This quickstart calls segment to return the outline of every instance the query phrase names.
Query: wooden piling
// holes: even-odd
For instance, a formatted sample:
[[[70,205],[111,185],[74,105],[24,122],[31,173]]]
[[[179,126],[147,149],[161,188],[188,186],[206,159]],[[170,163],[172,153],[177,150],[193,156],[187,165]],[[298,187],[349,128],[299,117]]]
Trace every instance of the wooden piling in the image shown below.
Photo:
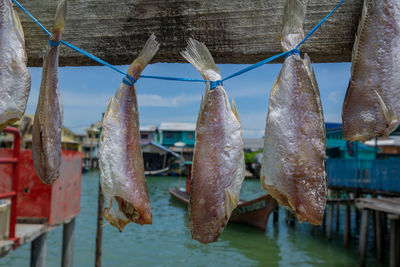
[[[47,236],[46,232],[38,237],[32,242],[31,247],[31,251],[30,266],[33,267],[45,267],[46,265],[46,253],[47,247],[46,242]]]
[[[95,262],[95,267],[101,267],[102,244],[102,232],[103,218],[103,214],[104,196],[101,189],[100,183],[99,182],[98,197],[98,203],[97,224],[96,241]]]
[[[278,224],[279,220],[279,207],[277,207],[273,212],[273,224]]]
[[[332,232],[333,216],[333,212],[334,206],[332,203],[329,208],[328,218],[328,222],[327,235],[328,241],[331,241],[332,237]]]
[[[64,223],[63,230],[63,235],[62,256],[62,267],[72,267],[73,265],[73,252],[74,234],[75,222],[75,218],[72,219],[72,220],[66,223]]]
[[[361,224],[359,240],[359,245],[360,259],[359,266],[365,266],[366,264],[366,254],[368,239],[369,216],[369,210],[363,208],[362,213]]]
[[[383,249],[384,244],[383,225],[383,217],[381,212],[377,211],[375,211],[375,235],[376,247],[376,251],[378,262],[383,263],[384,255],[384,247]]]
[[[348,248],[350,236],[351,230],[351,209],[350,204],[346,204],[346,210],[345,210],[343,235],[343,246],[344,248]]]
[[[336,206],[336,234],[338,234],[340,229],[340,206],[338,203]]]
[[[398,215],[387,215],[390,220],[391,229],[390,242],[390,267],[396,267],[400,266],[400,216]]]

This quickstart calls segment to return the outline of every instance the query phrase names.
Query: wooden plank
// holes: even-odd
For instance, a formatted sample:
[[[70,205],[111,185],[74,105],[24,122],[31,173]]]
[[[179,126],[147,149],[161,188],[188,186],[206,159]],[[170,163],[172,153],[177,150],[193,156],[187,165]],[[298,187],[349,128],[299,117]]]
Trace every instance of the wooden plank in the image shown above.
[[[360,232],[359,239],[359,244],[360,260],[359,265],[361,266],[365,266],[366,264],[366,254],[368,238],[369,217],[369,211],[365,209],[363,210],[362,211],[362,215]]]
[[[396,215],[400,215],[400,198],[383,198],[379,199],[375,198],[360,198],[356,200],[356,205],[358,209],[369,209],[383,212],[390,213]]]
[[[128,64],[136,57],[150,34],[154,32],[161,45],[160,50],[155,57],[154,62],[185,62],[179,53],[186,45],[188,38],[192,37],[206,43],[217,63],[253,63],[282,52],[280,41],[282,26],[282,14],[285,0],[264,1],[260,0],[251,1],[233,0],[150,0],[146,1],[134,0],[111,1],[107,0],[75,0],[68,3],[68,18],[63,39],[115,65]],[[362,0],[347,0],[301,48],[301,52],[308,52],[313,62],[335,62],[350,61],[353,43],[362,9]],[[18,12],[25,32],[29,66],[41,66],[43,54],[48,39],[47,35],[18,8]],[[49,31],[53,23],[57,2],[53,0],[20,0],[21,4],[35,16]],[[306,34],[341,1],[338,0],[309,0],[304,27]],[[61,47],[60,56],[60,66],[70,66],[95,65],[93,61],[66,47]]]
[[[16,236],[20,238],[19,242],[21,246],[22,245],[28,243],[45,233],[49,230],[44,224],[17,224],[16,227]],[[5,240],[1,240],[0,243],[0,255],[3,256],[7,254],[8,252],[12,250],[13,246],[13,241]]]

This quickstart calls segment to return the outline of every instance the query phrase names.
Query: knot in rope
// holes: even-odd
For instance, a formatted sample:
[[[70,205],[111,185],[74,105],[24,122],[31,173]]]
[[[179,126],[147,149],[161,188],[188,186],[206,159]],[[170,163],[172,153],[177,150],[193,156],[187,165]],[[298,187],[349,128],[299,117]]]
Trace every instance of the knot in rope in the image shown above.
[[[223,84],[222,80],[219,80],[215,81],[210,81],[210,90],[212,90],[216,88],[216,87],[220,85],[222,86]]]

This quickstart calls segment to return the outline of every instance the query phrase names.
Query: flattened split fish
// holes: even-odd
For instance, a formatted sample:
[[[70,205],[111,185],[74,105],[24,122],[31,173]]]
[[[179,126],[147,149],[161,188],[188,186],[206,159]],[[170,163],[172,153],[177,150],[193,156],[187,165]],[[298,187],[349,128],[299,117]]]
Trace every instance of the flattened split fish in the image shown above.
[[[387,136],[399,126],[400,122],[399,118],[400,114],[400,2],[397,0],[365,0],[362,15],[353,49],[351,78],[344,101],[342,113],[344,139],[354,141],[366,141],[382,135]]]
[[[51,184],[59,177],[59,173],[61,162],[61,142],[62,120],[63,114],[62,105],[58,85],[58,58],[59,50],[58,46],[54,46],[48,45],[46,53],[44,57],[42,76],[38,103],[34,118],[32,138],[32,149],[34,165],[36,171],[40,179],[47,184]],[[51,40],[55,43],[59,42],[63,31],[67,14],[67,0],[61,0],[58,5],[55,19],[55,23],[52,30]]]
[[[241,187],[244,177],[244,158],[240,119],[234,102],[230,105],[227,95],[222,85],[210,90],[210,86],[207,82],[205,95],[202,100],[196,127],[196,138],[193,162],[189,207],[189,216],[192,238],[202,243],[215,242],[225,227],[231,215],[232,210],[237,206]],[[217,81],[221,79],[220,73],[210,53],[203,43],[190,39],[186,50],[181,53],[202,75],[205,80]]]
[[[118,88],[115,97],[110,99],[107,109],[103,119],[102,132],[99,147],[99,161],[101,180],[101,187],[105,197],[106,208],[103,213],[106,219],[110,221],[112,225],[121,231],[130,222],[134,222],[142,225],[152,223],[152,217],[149,197],[145,177],[143,160],[140,143],[139,118],[136,89],[134,85],[128,85],[125,83],[121,83]],[[160,47],[153,34],[148,40],[138,57],[130,66],[127,73],[136,80],[138,79],[140,74],[153,57]],[[114,200],[118,206],[118,209],[113,204]]]
[[[291,209],[301,222],[305,221],[315,225],[320,225],[322,221],[325,207],[327,190],[324,158],[326,145],[324,120],[319,91],[309,57],[306,53],[303,60],[299,54],[292,54],[285,59],[280,73],[273,87],[270,95],[269,108],[266,124],[261,180],[263,186],[280,204]],[[284,23],[283,33],[281,42],[284,50],[288,51],[294,48],[304,38],[303,25],[306,8],[306,3],[296,0],[286,0],[283,19]]]
[[[0,0],[0,131],[7,126],[15,122],[21,118],[25,111],[31,85],[31,79],[29,71],[26,65],[27,61],[25,46],[24,33],[18,15],[13,9],[12,0]]]

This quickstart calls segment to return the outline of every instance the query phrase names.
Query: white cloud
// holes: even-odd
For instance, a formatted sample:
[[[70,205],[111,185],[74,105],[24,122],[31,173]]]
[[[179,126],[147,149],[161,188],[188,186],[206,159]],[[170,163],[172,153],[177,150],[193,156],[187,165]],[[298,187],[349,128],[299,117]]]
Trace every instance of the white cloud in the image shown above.
[[[335,104],[339,104],[343,102],[343,92],[341,91],[333,91],[329,93],[328,99],[331,103]]]
[[[181,94],[173,96],[163,96],[155,94],[139,94],[138,96],[138,100],[139,106],[144,107],[178,107],[198,102],[199,104],[201,100],[201,95],[199,94],[193,95]]]

